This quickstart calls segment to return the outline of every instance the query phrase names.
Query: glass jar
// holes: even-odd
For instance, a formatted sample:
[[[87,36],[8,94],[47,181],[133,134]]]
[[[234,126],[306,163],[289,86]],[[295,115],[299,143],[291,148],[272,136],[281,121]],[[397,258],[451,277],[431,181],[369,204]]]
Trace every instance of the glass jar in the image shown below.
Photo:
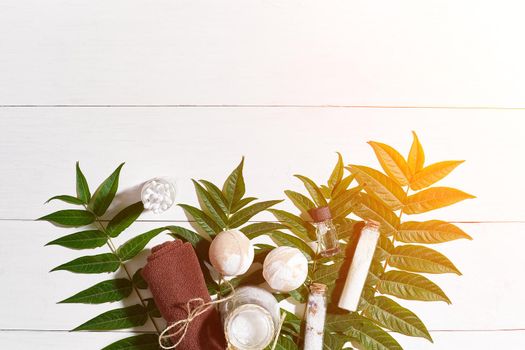
[[[224,327],[226,339],[231,349],[240,350],[253,350],[262,349],[269,345],[275,337],[275,333],[279,323],[279,309],[278,302],[271,293],[259,287],[249,286],[245,286],[235,290],[233,298],[219,305]]]
[[[316,232],[318,247],[318,253],[324,257],[331,257],[337,255],[340,251],[339,242],[336,228],[332,221],[331,213],[328,206],[320,207],[309,210],[309,213],[313,220]]]
[[[303,350],[317,350],[323,348],[324,326],[325,324],[327,302],[326,295],[327,286],[319,283],[313,283],[310,287],[310,291],[306,311],[306,322],[304,344]]]
[[[155,178],[148,181],[143,185],[141,192],[141,200],[146,210],[151,210],[155,214],[159,214],[165,211],[171,207],[175,200],[176,192],[174,184],[174,180],[166,177],[158,177],[160,178]]]

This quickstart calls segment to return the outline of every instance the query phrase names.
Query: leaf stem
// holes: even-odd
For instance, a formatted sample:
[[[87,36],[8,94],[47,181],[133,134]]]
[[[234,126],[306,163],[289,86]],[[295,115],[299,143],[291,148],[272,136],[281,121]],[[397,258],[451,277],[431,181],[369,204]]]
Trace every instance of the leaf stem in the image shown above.
[[[93,212],[85,205],[83,206],[94,215],[96,223],[99,225],[101,231],[106,235],[108,239],[106,243],[110,250],[114,255],[118,257],[121,266],[128,278],[132,283],[133,289],[137,295],[142,305],[146,311],[157,333],[160,334],[160,329],[154,319],[147,310],[147,306],[145,301],[139,290],[133,282],[133,279],[130,272],[125,264],[117,254],[117,250],[112,240],[105,227],[102,223],[98,215]]]
[[[375,297],[376,294],[378,290],[381,280],[378,280],[374,288],[372,296]],[[385,273],[385,271],[388,265],[389,257],[390,256],[387,256],[383,265],[382,273]],[[403,207],[401,207],[398,219],[400,224],[404,212],[403,211]],[[405,192],[405,197],[407,196],[410,188],[409,184]],[[395,242],[395,236],[393,235],[391,240],[392,244],[393,246]],[[361,314],[365,312],[369,305],[367,302],[367,304],[362,311]]]

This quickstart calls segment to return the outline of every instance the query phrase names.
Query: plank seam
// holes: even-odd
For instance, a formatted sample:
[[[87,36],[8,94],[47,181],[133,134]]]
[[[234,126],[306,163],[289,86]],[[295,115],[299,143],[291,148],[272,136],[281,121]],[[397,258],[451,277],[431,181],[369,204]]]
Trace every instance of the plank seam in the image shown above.
[[[455,330],[449,329],[429,329],[428,331],[432,333],[455,333],[488,332],[524,332],[525,328],[501,328],[499,329],[459,329]],[[11,328],[2,328],[0,332],[31,332],[54,333],[79,333],[70,331],[72,330],[60,329],[33,329]],[[153,331],[146,331],[134,330],[130,330],[91,330],[81,331],[84,333],[122,333],[126,334],[130,333],[135,334],[158,334]],[[395,333],[395,332],[387,330],[387,332],[391,333]]]
[[[2,104],[0,108],[308,108],[331,109],[433,109],[456,110],[513,110],[524,111],[525,107],[486,106],[441,106],[423,105],[419,106],[387,105],[353,105],[321,104],[317,105],[299,104]]]
[[[490,220],[486,221],[446,221],[454,224],[525,224],[525,221],[519,220],[505,220],[501,221],[495,220]],[[165,219],[167,220],[143,219],[139,219],[134,222],[151,223],[195,223],[195,221],[185,220],[176,220],[178,219],[171,220]],[[34,219],[10,218],[0,218],[0,221],[23,222],[38,222],[38,220]],[[275,220],[251,220],[247,223],[262,223],[266,222],[277,223],[282,222]],[[99,220],[102,222],[108,222],[111,220]]]

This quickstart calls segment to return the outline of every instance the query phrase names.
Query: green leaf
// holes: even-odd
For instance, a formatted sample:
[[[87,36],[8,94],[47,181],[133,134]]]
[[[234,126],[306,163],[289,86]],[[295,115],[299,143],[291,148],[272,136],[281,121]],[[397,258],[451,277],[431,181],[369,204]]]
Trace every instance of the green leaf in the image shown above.
[[[340,314],[327,314],[326,327],[328,331],[343,333],[348,335],[352,338],[357,340],[366,350],[402,350],[402,349],[395,339],[382,329],[369,320],[354,312],[350,313]]]
[[[310,179],[304,176],[300,175],[293,175],[296,177],[301,180],[314,201],[319,207],[326,206],[327,204],[326,200],[323,195],[319,187]]]
[[[142,334],[133,336],[120,340],[105,347],[101,350],[158,350],[159,348],[158,335],[154,334]]]
[[[378,286],[378,291],[384,294],[388,294],[403,299],[411,300],[434,301],[443,301],[449,304],[451,303],[449,299],[441,289],[434,283],[428,279],[420,275],[402,271],[396,271],[392,270],[384,273]]]
[[[432,339],[427,329],[423,323],[414,313],[388,298],[383,296],[378,296],[369,302],[368,306],[364,309],[364,316],[374,321],[383,327],[405,335],[425,338],[432,342]]]
[[[171,232],[171,236],[175,238],[182,239],[182,240],[190,243],[195,249],[203,240],[204,242],[204,238],[197,233],[195,232],[179,226],[166,226],[168,227],[164,227]]]
[[[74,329],[73,331],[90,330],[111,330],[131,328],[144,325],[148,318],[147,310],[141,305],[136,305],[112,310],[104,313],[88,321]]]
[[[250,240],[261,235],[270,233],[274,231],[287,228],[288,227],[280,223],[268,222],[260,222],[254,223],[243,227],[240,231],[244,233]]]
[[[239,202],[244,195],[245,191],[245,185],[243,175],[244,156],[240,163],[232,172],[228,177],[225,182],[222,190],[223,194],[226,199],[230,212],[233,207]]]
[[[463,238],[471,240],[473,239],[471,237],[458,227],[450,223],[438,220],[432,220],[428,221],[422,222],[411,221],[402,223],[399,228],[398,232],[395,233],[395,240],[408,243],[423,243],[430,244],[446,242]]]
[[[322,350],[339,350],[343,349],[344,344],[350,340],[349,337],[342,334],[325,332],[323,340],[323,346]]]
[[[222,227],[226,227],[227,216],[227,212],[223,211],[219,205],[215,200],[204,188],[204,187],[194,180],[192,180],[199,200],[203,203],[208,213],[212,219],[216,222],[218,226]]]
[[[106,211],[113,200],[118,188],[120,171],[125,163],[121,163],[117,168],[97,189],[93,195],[90,201],[89,205],[97,216],[102,216]]]
[[[275,348],[277,350],[299,350],[298,346],[292,339],[285,335],[280,335],[277,341]]]
[[[106,228],[106,231],[110,237],[116,237],[127,228],[140,216],[144,209],[142,201],[139,201],[125,208],[116,215],[109,223]]]
[[[315,204],[307,197],[297,192],[289,190],[285,190],[287,191],[284,191],[287,196],[292,202],[302,213],[307,214],[309,210],[315,208]]]
[[[83,210],[61,210],[48,215],[42,217],[36,220],[41,220],[50,222],[54,224],[70,227],[76,227],[88,225],[95,221],[95,216],[91,212]]]
[[[227,201],[222,192],[216,185],[206,180],[201,180],[198,181],[201,182],[206,188],[209,194],[214,200],[224,213],[230,214],[229,213],[229,209]]]
[[[337,184],[341,182],[343,176],[344,170],[343,160],[341,155],[338,151],[337,153],[338,157],[338,160],[336,164],[328,181],[328,187],[331,191],[335,188]]]
[[[67,203],[76,205],[80,205],[84,204],[83,201],[75,197],[68,195],[59,195],[51,198],[46,201],[46,204],[53,200],[60,200]]]
[[[147,308],[148,314],[152,317],[157,318],[161,318],[162,316],[153,298],[149,298],[144,300],[147,302],[146,310]]]
[[[258,263],[263,264],[264,260],[270,251],[274,249],[275,247],[276,246],[265,244],[254,244],[255,252],[254,262]]]
[[[77,197],[81,200],[83,204],[87,204],[90,200],[91,196],[88,184],[86,179],[80,168],[79,163],[77,160],[76,167],[76,187]]]
[[[221,227],[214,221],[205,213],[201,210],[192,206],[184,204],[177,204],[183,208],[186,213],[192,216],[195,221],[199,226],[199,227],[212,237],[214,237],[216,234],[224,229],[224,227]]]
[[[139,289],[146,289],[148,288],[148,284],[147,283],[144,279],[142,275],[142,268],[139,268],[134,274],[132,278],[133,285],[134,285]]]
[[[371,195],[375,195],[394,211],[402,207],[406,197],[406,193],[398,183],[382,173],[372,168],[364,166],[354,165],[349,165],[347,168],[353,173],[359,183],[364,186],[365,191]]]
[[[378,260],[374,258],[371,263],[365,283],[368,286],[372,286],[372,287],[376,286],[379,281],[380,281],[381,277],[384,272],[384,265]]]
[[[273,231],[270,236],[278,245],[283,246],[290,246],[298,248],[307,258],[310,261],[315,255],[315,253],[310,246],[309,246],[301,239],[297,237],[278,231]]]
[[[235,228],[241,226],[249,220],[255,215],[269,208],[278,203],[282,202],[282,200],[270,200],[272,201],[267,201],[256,203],[240,210],[238,212],[231,216],[228,222],[228,228]]]
[[[258,199],[255,197],[245,197],[240,200],[232,207],[230,212],[233,214],[234,213],[241,209],[250,203]]]
[[[76,273],[83,273],[90,274],[108,272],[113,272],[117,270],[120,265],[120,261],[118,257],[114,254],[110,253],[105,253],[97,255],[80,257],[57,267],[51,270],[52,271],[64,270]]]
[[[69,248],[74,249],[91,249],[103,246],[107,241],[107,235],[99,230],[87,230],[67,235],[52,241],[46,244],[46,246],[51,245],[58,245]]]
[[[411,245],[404,245],[400,246],[397,246],[392,252],[388,262],[390,266],[403,270],[415,272],[432,273],[455,273],[461,276],[461,273],[447,257],[440,253],[432,249],[423,246]]]
[[[304,284],[302,285],[296,289],[289,292],[289,294],[292,298],[298,302],[303,304],[307,302],[308,300],[309,290]]]
[[[329,285],[334,284],[339,277],[340,271],[342,266],[344,262],[341,258],[333,262],[335,263],[329,265],[323,264],[318,266],[312,277],[313,282],[318,283]]]
[[[363,186],[361,185],[356,187],[346,190],[342,193],[336,198],[331,201],[329,205],[333,220],[340,218],[344,218],[350,214],[353,210],[357,200],[359,198],[358,195],[363,188]]]
[[[394,246],[389,238],[384,236],[385,235],[380,235],[374,256],[379,260],[382,261],[388,258],[393,250],[394,250]]]
[[[372,219],[381,223],[380,231],[386,235],[389,236],[395,233],[399,225],[399,219],[396,214],[380,201],[364,193],[359,193],[359,199],[354,208],[354,213],[363,219]]]
[[[286,310],[282,309],[281,310],[281,314],[283,313],[286,315],[282,326],[282,332],[291,336],[299,336],[301,331],[301,323],[302,323],[300,318],[294,314]]]
[[[131,259],[141,252],[150,241],[159,234],[167,229],[165,226],[160,228],[154,229],[147,232],[139,235],[129,240],[119,247],[117,251],[117,255],[124,261]]]
[[[267,210],[272,213],[277,219],[284,224],[295,234],[305,240],[316,240],[315,229],[312,224],[309,223],[297,216],[282,210],[272,209]]]
[[[133,289],[131,281],[127,279],[122,278],[118,279],[107,280],[99,283],[78,293],[73,296],[62,301],[59,303],[73,303],[96,304],[119,301],[129,296]]]

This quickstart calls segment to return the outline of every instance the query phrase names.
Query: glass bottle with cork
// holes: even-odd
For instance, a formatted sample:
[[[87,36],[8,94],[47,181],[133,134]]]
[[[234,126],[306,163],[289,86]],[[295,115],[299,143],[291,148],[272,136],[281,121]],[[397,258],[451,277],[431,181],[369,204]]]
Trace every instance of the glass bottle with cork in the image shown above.
[[[324,257],[331,257],[337,255],[340,251],[339,242],[336,228],[332,221],[332,218],[330,210],[328,206],[322,206],[324,207],[315,208],[308,211],[314,222],[314,226],[316,227],[316,233],[318,244],[318,253]]]

